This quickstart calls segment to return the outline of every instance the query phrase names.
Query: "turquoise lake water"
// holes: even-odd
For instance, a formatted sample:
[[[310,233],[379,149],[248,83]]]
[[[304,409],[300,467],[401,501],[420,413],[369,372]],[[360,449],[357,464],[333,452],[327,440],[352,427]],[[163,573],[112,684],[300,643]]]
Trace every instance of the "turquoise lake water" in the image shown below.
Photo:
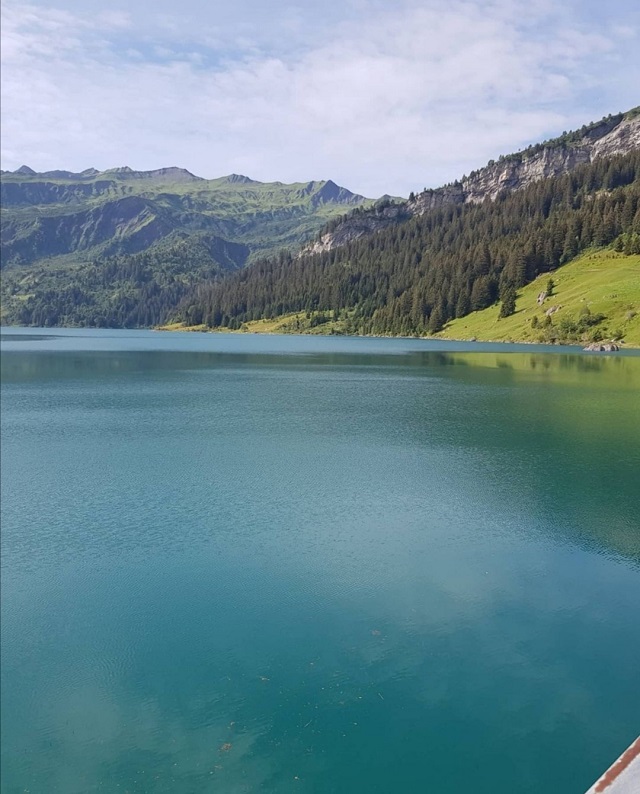
[[[427,792],[435,794],[582,794],[640,731],[640,356],[599,356],[561,349],[401,340],[2,329],[2,792],[177,792],[314,792]]]

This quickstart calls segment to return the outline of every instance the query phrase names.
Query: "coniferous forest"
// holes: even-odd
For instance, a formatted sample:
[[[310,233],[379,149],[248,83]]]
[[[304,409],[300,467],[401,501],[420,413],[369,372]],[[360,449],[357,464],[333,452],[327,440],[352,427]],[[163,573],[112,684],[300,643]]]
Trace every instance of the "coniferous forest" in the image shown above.
[[[314,318],[343,319],[348,333],[406,335],[438,332],[447,321],[502,301],[501,311],[504,317],[514,310],[514,292],[543,272],[551,272],[588,248],[613,245],[616,250],[629,254],[640,253],[640,152],[636,152],[600,159],[567,173],[482,203],[444,206],[324,253],[296,255],[286,252],[239,271],[221,281],[196,286],[182,301],[174,318],[188,324],[239,329],[244,322],[304,311]]]

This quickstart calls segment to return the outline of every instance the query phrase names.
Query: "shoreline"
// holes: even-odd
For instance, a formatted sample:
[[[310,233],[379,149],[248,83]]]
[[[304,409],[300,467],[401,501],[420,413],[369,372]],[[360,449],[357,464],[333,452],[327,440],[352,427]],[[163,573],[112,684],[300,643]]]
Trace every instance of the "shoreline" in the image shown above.
[[[626,350],[640,350],[640,345],[629,344],[621,340],[603,340],[603,344],[614,343],[620,346],[619,351],[590,351],[585,348],[591,342],[580,342],[572,340],[560,341],[555,343],[525,339],[496,339],[464,338],[438,335],[420,336],[413,336],[391,335],[328,333],[324,334],[307,332],[302,331],[295,333],[273,329],[269,330],[249,330],[221,328],[210,328],[202,326],[179,326],[175,324],[153,327],[152,331],[167,332],[218,334],[258,335],[279,336],[307,336],[382,339],[395,339],[452,342],[471,344],[490,344],[543,346],[554,347],[574,347],[586,352],[614,354]]]
[[[633,352],[640,353],[640,345],[626,343],[618,341],[619,349],[615,351],[604,351],[586,350],[586,343],[569,340],[558,342],[533,341],[528,339],[487,339],[434,336],[415,336],[331,333],[318,334],[301,331],[294,332],[274,330],[244,330],[216,329],[199,326],[184,327],[173,325],[167,326],[128,328],[117,328],[86,326],[51,326],[47,327],[27,326],[0,326],[3,332],[13,331],[18,332],[22,330],[53,335],[58,331],[94,331],[127,332],[164,332],[186,334],[236,335],[249,336],[307,337],[357,339],[396,340],[451,343],[470,345],[499,345],[507,347],[514,345],[532,347],[543,347],[551,349],[570,348],[575,352],[593,353],[600,355],[614,355],[618,353]],[[604,340],[601,344],[607,344],[609,340]]]

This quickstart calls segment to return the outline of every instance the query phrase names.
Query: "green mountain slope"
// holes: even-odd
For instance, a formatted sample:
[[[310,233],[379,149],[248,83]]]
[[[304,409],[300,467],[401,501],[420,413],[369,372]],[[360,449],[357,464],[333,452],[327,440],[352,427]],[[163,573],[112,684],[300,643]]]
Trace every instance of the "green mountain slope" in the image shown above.
[[[53,259],[58,266],[91,261],[97,257],[143,251],[176,233],[206,233],[248,246],[248,257],[298,245],[309,238],[331,218],[350,208],[374,203],[329,181],[290,184],[258,182],[236,175],[210,180],[201,179],[182,169],[172,168],[141,172],[125,168],[99,172],[92,169],[78,174],[60,171],[37,174],[24,166],[14,173],[3,172],[1,180],[2,217],[2,265],[7,268]]]
[[[587,342],[595,339],[623,339],[626,344],[640,347],[640,255],[628,255],[610,250],[586,253],[550,274],[542,275],[517,292],[515,314],[500,318],[500,309],[497,305],[452,321],[445,326],[439,337],[455,339],[476,339],[480,341],[525,341],[530,342],[563,341]],[[550,276],[553,282],[552,292],[539,303],[540,293],[546,293]]]

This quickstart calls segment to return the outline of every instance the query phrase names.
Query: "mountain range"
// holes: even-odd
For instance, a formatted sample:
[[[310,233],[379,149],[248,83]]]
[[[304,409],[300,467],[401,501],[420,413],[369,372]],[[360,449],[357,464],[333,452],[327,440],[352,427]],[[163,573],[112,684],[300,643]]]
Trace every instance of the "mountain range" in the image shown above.
[[[26,165],[13,172],[1,172],[2,231],[2,261],[5,268],[51,259],[56,264],[87,262],[101,256],[138,253],[178,235],[203,233],[247,246],[246,257],[237,263],[242,266],[255,253],[264,253],[298,244],[319,229],[332,217],[350,208],[374,203],[327,180],[295,184],[263,183],[235,174],[212,180],[201,179],[186,170],[173,167],[147,171],[135,171],[128,167],[116,168],[101,172],[91,168],[79,173],[64,171],[35,172]]]
[[[137,172],[129,168],[37,173],[26,166],[2,174],[2,309],[4,322],[41,325],[153,326],[172,318],[191,326],[240,328],[255,320],[305,312],[290,331],[329,330],[350,333],[437,333],[448,320],[487,306],[546,271],[554,270],[590,245],[616,244],[622,252],[635,246],[637,173],[634,155],[640,148],[640,109],[635,108],[500,158],[448,185],[411,194],[407,200],[385,197],[374,202],[328,181],[291,184],[261,183],[237,174],[207,181],[179,167]],[[482,282],[483,300],[476,294]]]

